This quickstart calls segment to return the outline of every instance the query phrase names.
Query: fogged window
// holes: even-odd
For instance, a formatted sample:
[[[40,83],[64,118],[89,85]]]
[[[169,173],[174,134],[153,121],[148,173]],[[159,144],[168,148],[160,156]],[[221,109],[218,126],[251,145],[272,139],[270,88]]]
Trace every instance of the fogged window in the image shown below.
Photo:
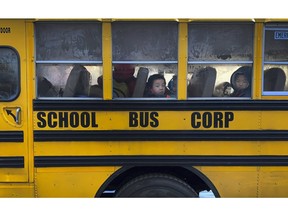
[[[100,77],[102,77],[102,66],[83,64],[37,64],[36,71],[37,71],[38,97],[78,97],[82,98],[89,97],[102,97],[102,94],[102,83],[99,82]]]
[[[99,80],[102,75],[102,27],[101,23],[95,22],[40,22],[35,25],[36,33],[36,64],[37,84],[38,88],[37,95],[39,97],[102,97],[102,86],[99,85]]]
[[[178,42],[178,22],[112,22],[112,46],[113,68],[113,98],[130,97],[155,97],[159,98],[168,97],[176,97],[177,93],[177,76]],[[151,91],[150,84],[154,78],[157,78],[155,82],[157,82],[157,92]]]
[[[0,100],[3,101],[10,101],[16,98],[19,93],[20,86],[20,76],[19,78],[20,71],[19,58],[17,53],[14,49],[6,47],[0,47]]]
[[[189,98],[208,97],[215,98],[220,97],[222,98],[241,97],[251,98],[251,86],[253,55],[253,43],[254,27],[253,23],[191,23],[188,27],[188,76],[187,74],[188,84],[187,93]]]
[[[264,58],[263,81],[263,95],[288,95],[288,86],[287,82],[288,68],[288,24],[282,24],[268,24],[265,26],[264,45]]]

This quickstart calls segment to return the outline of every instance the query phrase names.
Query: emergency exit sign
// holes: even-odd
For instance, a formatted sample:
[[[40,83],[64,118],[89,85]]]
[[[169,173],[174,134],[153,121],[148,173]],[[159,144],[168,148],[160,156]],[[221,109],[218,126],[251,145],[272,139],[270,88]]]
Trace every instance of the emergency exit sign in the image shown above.
[[[277,40],[288,40],[288,31],[275,31],[274,35],[274,39]]]

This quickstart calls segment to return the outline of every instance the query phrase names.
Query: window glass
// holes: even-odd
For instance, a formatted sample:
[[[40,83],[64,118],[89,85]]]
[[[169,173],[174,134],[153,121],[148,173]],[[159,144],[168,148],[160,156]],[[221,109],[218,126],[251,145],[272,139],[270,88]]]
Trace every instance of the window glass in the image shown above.
[[[228,98],[236,98],[240,97],[251,98],[251,86],[253,62],[253,43],[254,27],[253,23],[191,23],[188,27],[188,55],[187,94],[190,99],[202,97],[209,98],[223,97]]]
[[[113,98],[130,98],[128,97],[137,98],[177,98],[177,64],[166,64],[168,65],[158,64],[115,64],[113,68]],[[157,92],[151,92],[150,85],[151,81],[155,76],[162,80]]]
[[[263,95],[288,95],[287,74],[288,76],[288,24],[281,23],[283,24],[268,24],[265,26],[264,54],[263,79]]]
[[[214,99],[217,98],[225,99],[243,97],[251,98],[251,84],[252,64],[243,65],[241,64],[216,64],[194,65],[190,64],[188,68],[188,78],[187,94],[189,98],[210,97]]]
[[[38,97],[103,97],[102,86],[103,88],[102,75],[102,66],[98,65],[89,65],[75,64],[77,65],[69,64],[38,64],[36,69],[37,73]]]
[[[178,48],[178,22],[112,22],[113,77],[113,98],[133,97],[137,97],[141,98],[146,97],[164,98],[172,97],[176,98],[177,94],[176,84],[177,82],[177,70]],[[158,81],[162,83],[157,86],[159,94],[152,94],[149,87],[149,77],[150,81],[157,76],[153,75],[158,74]],[[173,76],[174,78],[174,90],[172,89],[173,83]]]
[[[18,55],[15,50],[7,47],[0,47],[0,100],[3,101],[9,101],[15,99],[19,93],[19,74],[20,68],[19,63],[19,59]]]
[[[57,23],[45,22],[36,23],[36,51],[37,95],[39,97],[62,97],[67,98],[71,97],[76,98],[98,97],[103,98],[102,65],[102,28],[100,23],[94,22],[61,22]]]
[[[287,23],[286,27],[282,25],[276,26],[278,25],[268,25],[265,32],[265,45],[264,60],[267,61],[279,61],[279,62],[283,61],[287,62],[288,60],[288,25]]]
[[[226,23],[222,24],[212,23],[201,23],[196,24],[190,24],[188,32],[189,38],[189,61],[206,61],[204,60],[219,61],[223,60],[230,61],[252,61],[253,57],[253,25],[249,24],[232,24]]]
[[[113,57],[113,61],[176,61],[177,59],[178,30],[177,23],[163,22],[158,23],[156,22],[116,22],[112,24]]]
[[[101,60],[102,58],[102,32],[100,23],[87,23],[83,22],[79,23],[72,23],[69,22],[65,23],[36,23],[36,42],[37,40],[36,52],[37,60]]]

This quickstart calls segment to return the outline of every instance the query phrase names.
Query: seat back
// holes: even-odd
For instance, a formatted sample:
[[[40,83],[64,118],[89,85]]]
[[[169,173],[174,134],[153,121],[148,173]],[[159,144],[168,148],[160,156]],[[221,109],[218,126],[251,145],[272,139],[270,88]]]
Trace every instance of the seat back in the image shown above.
[[[138,71],[136,82],[134,90],[132,97],[136,98],[139,97],[143,97],[146,84],[146,83],[148,76],[149,72],[148,68],[140,67],[140,69]]]
[[[39,97],[55,97],[59,96],[52,83],[49,81],[44,77],[37,77],[38,81],[37,86],[37,93]]]
[[[70,73],[66,83],[63,95],[63,97],[88,97],[90,86],[90,80],[91,76],[90,74],[84,66],[80,65],[77,65],[73,67]]]
[[[192,77],[188,86],[188,97],[212,97],[215,85],[216,77],[216,73],[217,75],[216,69],[211,67],[205,67],[195,72]]]
[[[286,81],[286,76],[284,71],[280,68],[271,68],[264,71],[264,91],[284,91],[284,89]]]

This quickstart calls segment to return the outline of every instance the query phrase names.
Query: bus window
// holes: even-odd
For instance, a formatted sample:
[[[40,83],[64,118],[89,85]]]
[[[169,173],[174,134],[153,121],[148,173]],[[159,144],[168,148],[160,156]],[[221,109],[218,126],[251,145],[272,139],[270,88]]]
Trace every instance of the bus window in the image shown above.
[[[177,89],[170,89],[168,84],[173,78],[176,80],[177,75],[178,43],[178,27],[177,22],[112,22],[113,72],[113,98],[131,97],[138,98],[149,97],[147,84],[149,77],[155,74],[159,74],[165,78],[165,84],[163,97],[176,97]]]
[[[254,27],[252,23],[191,23],[188,27],[188,70],[187,79],[188,83],[187,88],[187,94],[189,99],[202,97],[209,98],[225,97],[227,98],[240,97],[251,98],[251,84],[252,74],[253,52],[253,41]]]
[[[18,55],[14,49],[7,47],[0,47],[0,100],[3,101],[10,101],[16,98],[19,93],[19,59]]]
[[[288,74],[288,24],[267,24],[265,27],[264,56],[263,83],[263,95],[288,95],[287,72]]]
[[[36,24],[36,64],[37,86],[37,97],[65,97],[70,98],[81,97],[98,97],[102,98],[102,84],[99,79],[102,75],[102,33],[101,24],[97,22],[83,22],[79,23],[75,22],[40,22]]]
[[[102,82],[98,80],[102,77],[102,66],[98,65],[93,65],[75,64],[77,65],[69,64],[38,64],[36,69],[37,73],[38,83],[37,82],[38,90],[38,97],[96,97],[102,97]]]

